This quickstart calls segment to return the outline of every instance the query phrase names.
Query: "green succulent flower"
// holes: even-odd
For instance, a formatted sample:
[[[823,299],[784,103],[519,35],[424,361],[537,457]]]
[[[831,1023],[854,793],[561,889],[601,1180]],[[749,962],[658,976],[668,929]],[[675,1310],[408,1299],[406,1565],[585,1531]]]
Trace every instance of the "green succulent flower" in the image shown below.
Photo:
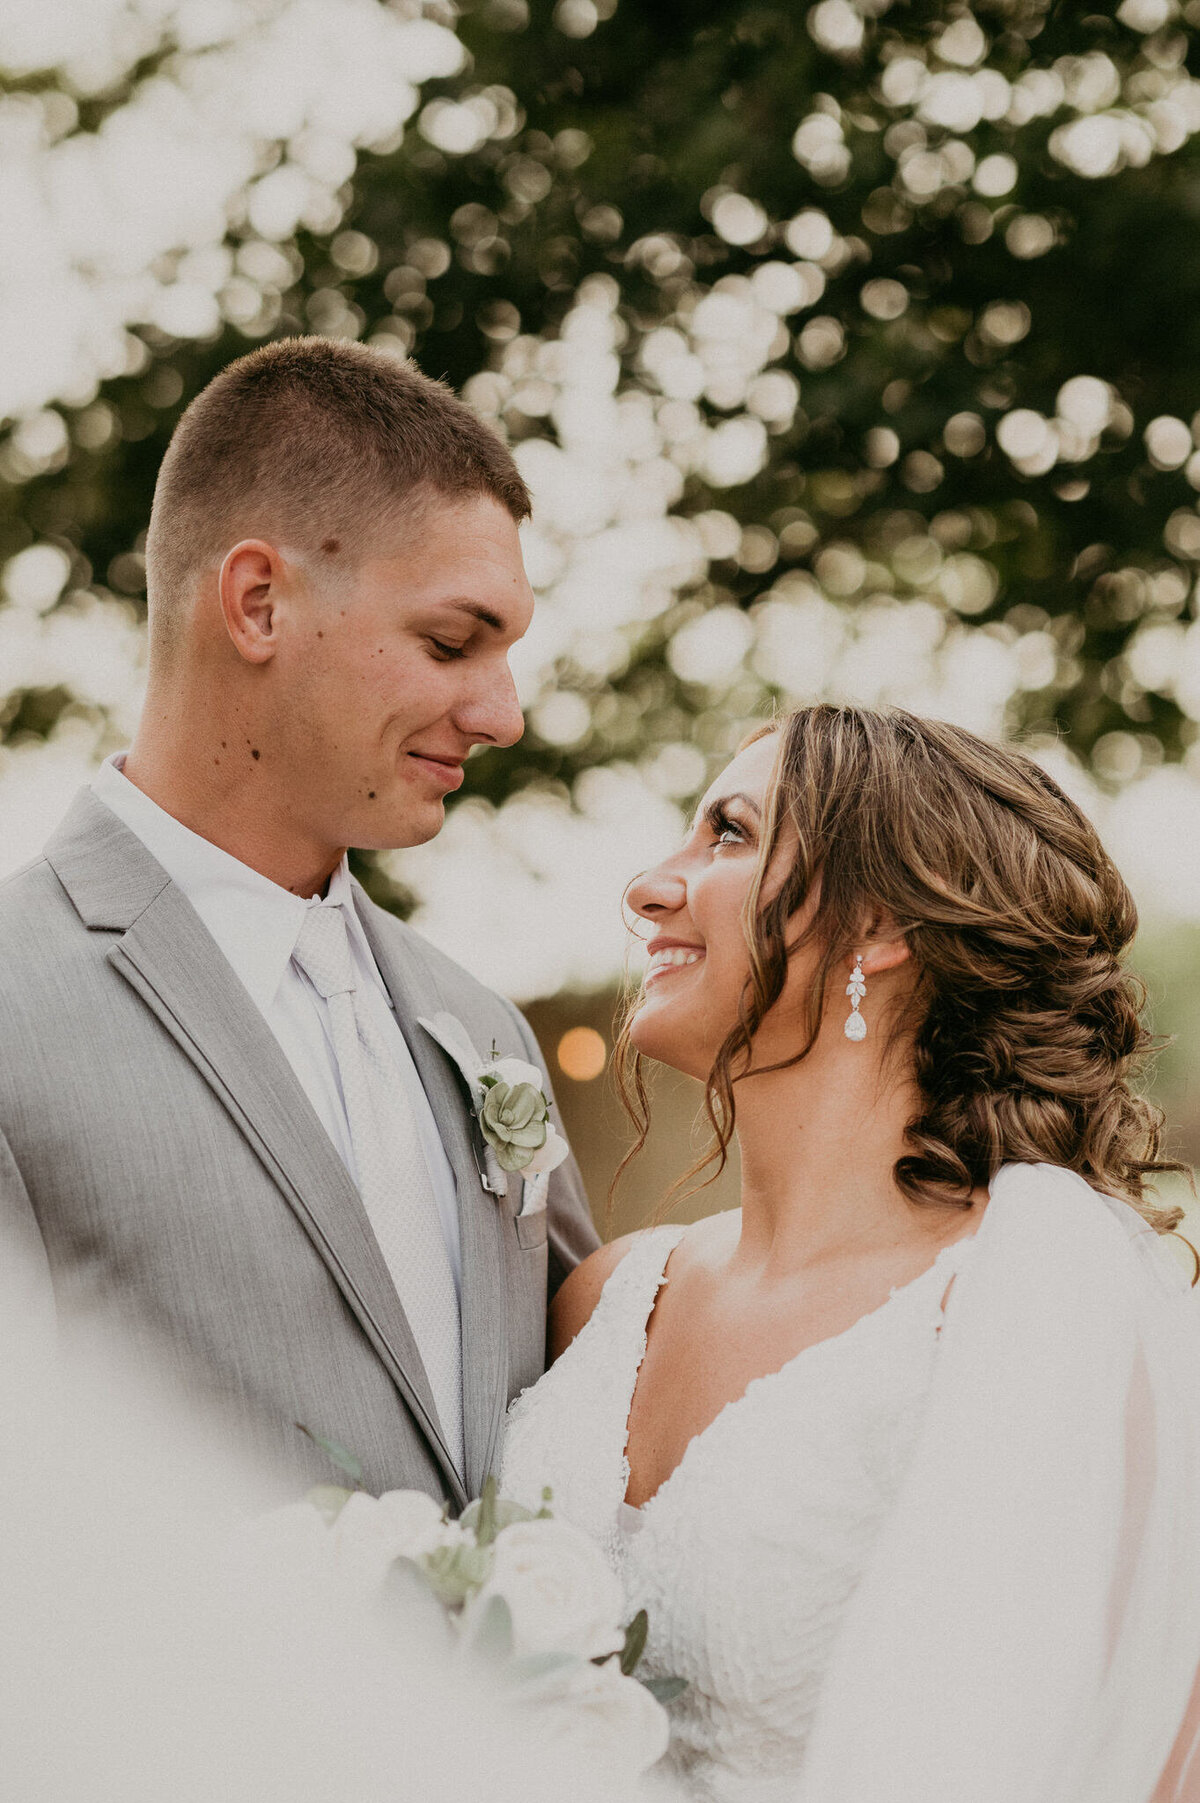
[[[487,1088],[479,1114],[480,1124],[485,1138],[494,1151],[504,1172],[513,1173],[523,1170],[546,1142],[548,1127],[548,1106],[541,1090],[526,1082],[509,1085],[497,1080]]]

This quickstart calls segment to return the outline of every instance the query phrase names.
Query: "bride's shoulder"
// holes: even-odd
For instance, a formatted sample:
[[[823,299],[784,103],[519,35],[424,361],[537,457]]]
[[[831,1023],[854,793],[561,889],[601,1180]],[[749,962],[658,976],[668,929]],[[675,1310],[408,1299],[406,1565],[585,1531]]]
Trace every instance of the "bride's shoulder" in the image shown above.
[[[644,1243],[659,1230],[645,1227],[604,1244],[573,1269],[554,1296],[549,1312],[549,1347],[551,1360],[557,1359],[590,1319],[609,1280],[631,1251]]]
[[[978,1252],[971,1260],[972,1287],[1004,1286],[1030,1304],[1040,1299],[1050,1318],[1059,1319],[1064,1295],[1089,1297],[1098,1324],[1114,1319],[1138,1300],[1171,1298],[1187,1290],[1187,1276],[1160,1234],[1131,1205],[1100,1191],[1071,1169],[1044,1163],[1014,1164],[1004,1166],[991,1183],[991,1198],[978,1234]]]

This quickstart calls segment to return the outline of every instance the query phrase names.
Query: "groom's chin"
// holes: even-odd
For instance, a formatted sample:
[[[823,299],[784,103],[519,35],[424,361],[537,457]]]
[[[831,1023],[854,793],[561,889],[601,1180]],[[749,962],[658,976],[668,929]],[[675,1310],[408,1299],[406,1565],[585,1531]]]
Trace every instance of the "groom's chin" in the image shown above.
[[[436,837],[445,823],[445,811],[443,802],[430,800],[417,807],[408,804],[389,811],[381,817],[356,821],[357,835],[348,841],[362,851],[382,851],[399,850],[421,846]]]

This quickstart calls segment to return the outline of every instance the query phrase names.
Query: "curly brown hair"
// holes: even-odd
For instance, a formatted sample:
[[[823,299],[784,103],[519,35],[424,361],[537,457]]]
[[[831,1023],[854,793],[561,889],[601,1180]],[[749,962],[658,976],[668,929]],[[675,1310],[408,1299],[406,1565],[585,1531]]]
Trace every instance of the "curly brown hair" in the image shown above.
[[[913,1060],[922,1106],[907,1128],[908,1149],[894,1167],[899,1188],[912,1202],[968,1205],[972,1190],[988,1183],[1004,1162],[1048,1162],[1071,1169],[1099,1190],[1126,1200],[1160,1233],[1175,1228],[1183,1212],[1155,1205],[1145,1190],[1149,1176],[1187,1168],[1160,1156],[1162,1116],[1132,1085],[1153,1041],[1143,1022],[1145,988],[1121,963],[1138,925],[1134,901],[1087,818],[1034,760],[955,726],[892,710],[815,704],[798,710],[750,736],[779,735],[757,865],[743,920],[751,963],[736,1022],[717,1053],[704,1094],[713,1146],[687,1176],[724,1166],[735,1123],[734,1085],[749,1075],[754,1035],[785,987],[797,910],[812,895],[816,906],[800,943],[818,949],[803,1043],[781,1069],[804,1058],[815,1044],[830,979],[853,951],[864,920],[882,910],[906,936],[916,971],[917,1026],[897,1029]],[[621,1169],[644,1144],[650,1118],[643,1067],[629,1040],[629,1013],[618,1040],[617,1083],[639,1134]],[[785,832],[796,844],[782,887],[763,901],[763,877]]]

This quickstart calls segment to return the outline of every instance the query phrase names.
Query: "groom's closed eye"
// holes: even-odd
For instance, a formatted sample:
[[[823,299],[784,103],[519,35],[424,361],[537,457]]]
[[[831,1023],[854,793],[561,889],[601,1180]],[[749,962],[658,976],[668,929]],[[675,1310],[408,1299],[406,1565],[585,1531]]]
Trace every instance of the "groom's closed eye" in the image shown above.
[[[478,603],[463,599],[445,603],[440,614],[424,625],[423,635],[432,654],[438,662],[458,661],[467,655],[472,645],[480,636],[480,632],[504,634],[506,628],[504,620],[496,613]],[[469,630],[460,637],[467,619],[476,623],[475,630]]]

